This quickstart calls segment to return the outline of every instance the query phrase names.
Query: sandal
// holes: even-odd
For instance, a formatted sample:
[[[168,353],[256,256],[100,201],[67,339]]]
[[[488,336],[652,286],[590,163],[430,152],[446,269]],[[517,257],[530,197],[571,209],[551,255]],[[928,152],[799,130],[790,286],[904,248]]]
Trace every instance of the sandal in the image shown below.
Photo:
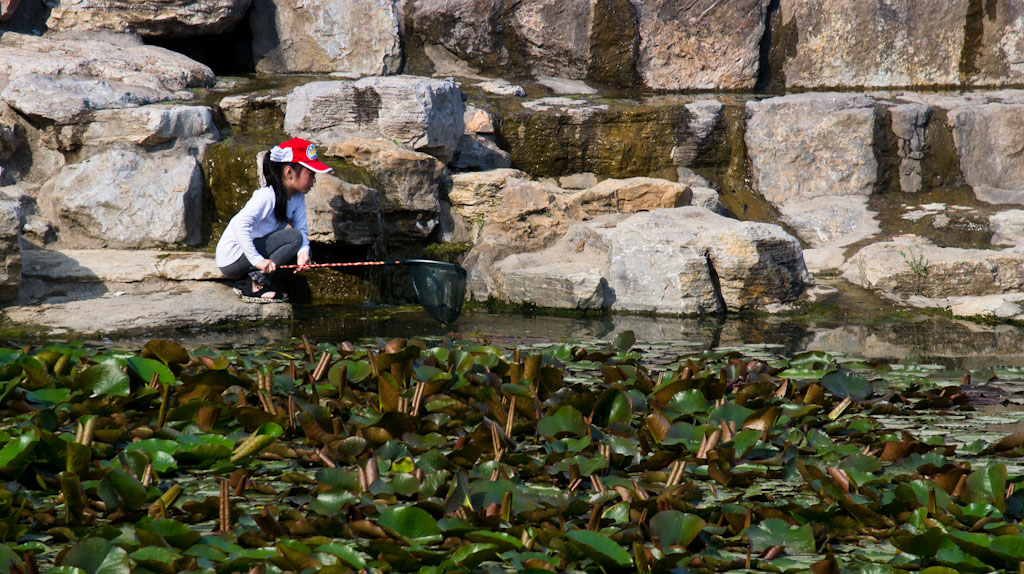
[[[251,284],[247,283],[239,289],[241,300],[250,303],[264,304],[271,303],[281,303],[288,302],[288,298],[285,294],[278,292],[267,286],[261,287],[254,292]],[[273,293],[273,297],[264,297],[268,293]]]

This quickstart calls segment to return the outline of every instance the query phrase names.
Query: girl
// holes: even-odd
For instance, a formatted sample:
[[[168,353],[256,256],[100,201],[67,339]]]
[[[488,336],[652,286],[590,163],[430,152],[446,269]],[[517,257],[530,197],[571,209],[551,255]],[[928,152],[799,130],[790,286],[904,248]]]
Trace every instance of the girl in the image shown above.
[[[240,282],[236,288],[244,301],[259,303],[285,302],[288,296],[271,289],[269,277],[281,265],[294,261],[299,265],[297,272],[305,271],[311,263],[305,205],[305,197],[315,182],[315,173],[328,173],[333,169],[317,160],[316,148],[309,142],[296,137],[276,146],[263,158],[263,173],[268,185],[255,191],[249,201],[230,221],[219,241],[216,250],[216,262],[221,272],[228,278],[239,279],[248,276],[250,280]]]

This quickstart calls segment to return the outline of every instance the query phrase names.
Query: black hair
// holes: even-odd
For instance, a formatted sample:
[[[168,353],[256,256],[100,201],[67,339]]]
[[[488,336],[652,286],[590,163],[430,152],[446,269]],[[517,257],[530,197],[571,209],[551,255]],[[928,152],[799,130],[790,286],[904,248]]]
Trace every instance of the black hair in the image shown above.
[[[263,164],[263,173],[267,182],[273,189],[275,195],[274,216],[279,221],[290,225],[291,221],[287,216],[287,205],[288,195],[287,190],[283,182],[283,172],[285,167],[290,166],[297,172],[305,166],[294,162],[275,162],[271,160],[271,154],[267,153],[264,157]]]

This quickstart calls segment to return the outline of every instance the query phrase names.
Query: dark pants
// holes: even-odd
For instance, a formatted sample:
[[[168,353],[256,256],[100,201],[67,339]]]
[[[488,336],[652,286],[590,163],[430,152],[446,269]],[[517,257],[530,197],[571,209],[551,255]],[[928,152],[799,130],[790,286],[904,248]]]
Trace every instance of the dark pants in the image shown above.
[[[265,258],[272,260],[276,265],[293,264],[296,260],[297,253],[302,244],[302,236],[300,232],[292,228],[287,228],[282,230],[254,240],[254,245],[259,253]],[[254,268],[243,254],[239,259],[232,263],[219,269],[227,278],[236,279],[244,277]]]

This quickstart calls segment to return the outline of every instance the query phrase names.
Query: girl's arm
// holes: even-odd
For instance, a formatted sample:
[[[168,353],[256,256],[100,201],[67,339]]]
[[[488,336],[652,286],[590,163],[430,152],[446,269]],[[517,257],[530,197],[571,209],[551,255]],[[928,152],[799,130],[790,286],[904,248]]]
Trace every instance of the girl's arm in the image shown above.
[[[305,264],[311,263],[310,248],[308,237],[308,230],[305,198],[305,194],[297,194],[293,197],[296,201],[295,211],[292,214],[292,227],[300,232],[302,239],[302,244],[297,253],[297,263],[301,266]]]

